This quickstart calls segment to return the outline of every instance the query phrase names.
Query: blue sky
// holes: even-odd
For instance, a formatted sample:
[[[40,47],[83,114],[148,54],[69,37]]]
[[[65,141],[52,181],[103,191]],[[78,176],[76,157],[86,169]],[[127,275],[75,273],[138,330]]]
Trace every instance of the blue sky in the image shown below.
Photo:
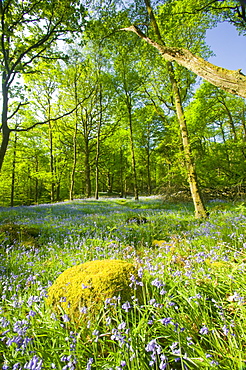
[[[225,68],[234,70],[241,69],[244,74],[246,74],[246,36],[239,36],[236,28],[232,25],[226,22],[220,24],[215,28],[207,31],[207,38],[206,36],[207,43],[211,48],[211,50],[217,55],[214,57],[210,57],[209,60],[212,63]]]

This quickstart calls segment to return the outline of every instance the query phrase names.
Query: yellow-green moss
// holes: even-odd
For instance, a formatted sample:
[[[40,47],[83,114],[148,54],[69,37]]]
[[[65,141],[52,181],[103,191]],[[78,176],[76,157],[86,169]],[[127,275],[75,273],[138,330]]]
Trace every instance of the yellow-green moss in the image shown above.
[[[8,243],[22,245],[27,246],[25,247],[32,246],[36,246],[38,243],[38,239],[40,232],[40,231],[37,227],[26,225],[22,225],[14,223],[10,221],[1,225],[0,226],[0,240],[2,239],[6,241],[8,241]]]
[[[58,313],[64,312],[76,322],[82,317],[81,308],[86,307],[91,313],[96,312],[102,307],[107,298],[112,298],[120,295],[122,302],[130,301],[133,294],[140,296],[140,289],[135,290],[129,286],[131,282],[130,278],[133,274],[137,279],[137,270],[132,263],[120,260],[95,260],[71,267],[64,271],[56,280],[53,285],[49,288],[48,293],[47,304],[51,306]]]

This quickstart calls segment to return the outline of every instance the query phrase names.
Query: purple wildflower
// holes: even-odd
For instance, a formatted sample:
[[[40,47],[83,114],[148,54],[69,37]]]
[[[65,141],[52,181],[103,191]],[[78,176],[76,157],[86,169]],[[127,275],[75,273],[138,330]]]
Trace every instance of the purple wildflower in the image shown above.
[[[87,362],[86,369],[87,370],[91,370],[91,365],[92,365],[94,360],[92,359],[94,358],[90,357]]]
[[[169,317],[162,319],[160,319],[160,322],[164,325],[172,324],[173,326],[173,320],[172,322],[173,319]]]
[[[225,324],[222,328],[222,330],[225,336],[226,335],[227,336],[229,332],[229,330],[227,326]]]
[[[203,335],[205,335],[209,333],[209,329],[204,325],[200,330],[199,333]]]
[[[131,307],[130,303],[127,301],[122,305],[122,307],[127,313]]]
[[[62,315],[63,322],[65,322],[65,323],[70,321],[70,319],[68,315],[67,314],[63,314],[65,315]]]
[[[156,341],[156,339],[153,339],[155,340],[151,340],[147,345],[146,348],[145,348],[147,352],[151,352],[155,353],[160,354],[162,350],[160,346]]]
[[[210,362],[211,367],[212,366],[218,366],[219,364],[217,361],[213,360]]]
[[[126,322],[121,322],[118,326],[118,330],[123,330],[126,326]]]
[[[163,282],[157,278],[151,282],[151,285],[155,286],[155,287],[159,288],[163,286],[164,286]]]
[[[42,368],[42,364],[43,360],[41,359],[36,355],[34,355],[32,359],[27,363],[24,365],[24,369],[33,370],[41,370]]]

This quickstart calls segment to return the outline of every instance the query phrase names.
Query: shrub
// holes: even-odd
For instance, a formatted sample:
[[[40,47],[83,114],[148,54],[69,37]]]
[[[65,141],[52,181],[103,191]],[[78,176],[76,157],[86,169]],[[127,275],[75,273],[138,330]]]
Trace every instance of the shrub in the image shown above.
[[[141,295],[141,291],[139,286],[136,288],[130,283],[138,277],[137,270],[133,264],[120,260],[111,260],[97,260],[91,261],[69,268],[62,273],[48,290],[48,296],[46,303],[54,309],[58,314],[64,312],[75,322],[79,321],[83,315],[84,309],[88,310],[92,315],[97,313],[103,307],[105,300],[120,296],[122,302],[130,301],[133,294],[139,299]]]

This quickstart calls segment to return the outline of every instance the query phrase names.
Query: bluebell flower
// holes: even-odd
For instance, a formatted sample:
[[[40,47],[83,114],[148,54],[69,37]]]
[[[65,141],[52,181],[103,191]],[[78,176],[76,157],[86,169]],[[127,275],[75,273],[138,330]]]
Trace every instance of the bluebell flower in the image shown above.
[[[42,364],[43,360],[41,359],[36,355],[34,355],[32,359],[27,363],[24,365],[24,369],[33,370],[41,370],[42,368]]]
[[[0,317],[0,324],[2,327],[3,328],[4,328],[10,325],[10,322],[4,317]]]
[[[187,342],[188,347],[189,346],[194,344],[193,340],[192,342],[192,337],[188,337],[186,338]]]
[[[209,333],[209,329],[204,325],[199,331],[200,334],[205,335]]]
[[[34,312],[36,311],[30,310],[27,316],[28,318],[33,317],[38,313]]]
[[[16,363],[15,365],[14,363],[12,370],[16,370],[21,369],[21,364],[20,363]]]
[[[178,342],[173,342],[171,346],[170,347],[171,351],[172,351],[177,348],[178,344]]]
[[[211,366],[218,366],[219,364],[220,363],[214,360],[213,359],[210,363]]]
[[[151,285],[155,286],[155,287],[159,288],[163,286],[164,286],[163,282],[157,278],[151,282]]]
[[[64,323],[65,321],[65,323],[70,321],[70,319],[68,315],[67,314],[63,314],[62,317]]]
[[[225,336],[226,335],[227,336],[229,332],[229,330],[227,326],[225,324],[222,328],[222,330]]]
[[[123,344],[125,344],[125,336],[122,335],[118,330],[113,328],[112,330],[111,339],[112,340],[118,341],[120,346],[122,347]]]
[[[165,370],[167,366],[167,363],[163,361],[161,361],[159,367],[160,370]]]
[[[163,354],[161,354],[160,357],[161,361],[159,365],[159,369],[161,370],[165,370],[168,364],[168,358]]]
[[[173,319],[169,317],[162,319],[160,319],[160,322],[164,325],[172,324],[173,326],[173,320],[172,322]]]
[[[86,314],[88,310],[87,307],[83,306],[84,307],[79,308],[79,311],[84,314]]]
[[[91,366],[94,361],[94,359],[93,358],[89,358],[87,362],[86,370],[91,370]]]
[[[129,310],[131,307],[130,303],[127,301],[122,305],[123,310],[126,310],[124,311],[129,312]]]
[[[160,346],[156,341],[156,339],[154,339],[150,341],[145,348],[147,352],[151,352],[155,353],[160,354],[162,350]]]
[[[105,320],[106,322],[106,326],[109,326],[110,325],[112,320],[111,317],[107,317]]]
[[[94,340],[96,343],[98,341],[99,337],[99,330],[94,330],[92,333],[92,335],[96,337]]]
[[[123,330],[126,326],[126,322],[121,322],[118,326],[119,331],[120,330]]]

